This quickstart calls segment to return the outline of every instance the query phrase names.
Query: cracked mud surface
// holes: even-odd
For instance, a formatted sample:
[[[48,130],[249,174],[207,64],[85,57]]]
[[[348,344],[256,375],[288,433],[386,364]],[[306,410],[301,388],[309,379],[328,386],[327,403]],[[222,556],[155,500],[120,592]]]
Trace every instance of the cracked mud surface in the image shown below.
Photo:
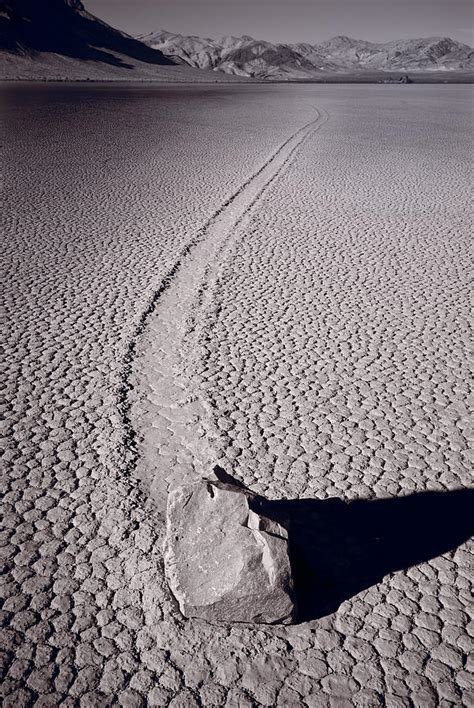
[[[375,498],[432,490],[450,490],[470,484],[468,412],[468,217],[469,89],[454,87],[261,87],[222,89],[56,89],[11,92],[6,103],[7,238],[3,252],[9,324],[7,355],[6,495],[3,500],[2,550],[6,558],[2,635],[3,705],[243,706],[466,706],[472,703],[469,543],[408,569],[398,570],[343,602],[332,614],[291,627],[217,627],[182,619],[164,583],[162,565],[163,512],[167,489],[218,462],[255,490],[274,498]]]

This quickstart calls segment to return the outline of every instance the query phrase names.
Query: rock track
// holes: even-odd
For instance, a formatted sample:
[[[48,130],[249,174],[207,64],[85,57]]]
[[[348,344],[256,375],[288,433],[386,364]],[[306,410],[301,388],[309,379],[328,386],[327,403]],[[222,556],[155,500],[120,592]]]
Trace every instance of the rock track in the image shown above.
[[[193,348],[201,323],[201,313],[209,297],[219,266],[220,257],[231,241],[237,227],[245,223],[263,195],[289,165],[306,140],[324,125],[328,118],[326,111],[316,109],[316,117],[294,133],[214,213],[193,241],[187,245],[155,294],[141,319],[140,326],[131,342],[124,385],[124,413],[132,438],[139,437],[137,456],[134,461],[138,467],[136,474],[150,491],[154,508],[164,511],[168,489],[174,482],[179,483],[195,475],[205,474],[212,462],[213,457],[198,421],[205,413],[199,395],[194,389],[192,376],[186,375],[193,369]]]

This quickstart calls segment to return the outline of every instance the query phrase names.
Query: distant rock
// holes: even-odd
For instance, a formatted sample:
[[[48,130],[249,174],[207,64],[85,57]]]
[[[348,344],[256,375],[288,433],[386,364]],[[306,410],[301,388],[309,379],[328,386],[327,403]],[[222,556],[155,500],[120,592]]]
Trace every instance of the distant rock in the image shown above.
[[[383,80],[381,83],[390,84],[409,84],[413,83],[412,79],[407,75],[405,75],[398,78],[389,77],[389,78]]]
[[[204,480],[182,486],[170,492],[167,509],[167,532],[164,555],[166,574],[171,590],[178,601],[182,613],[187,617],[201,618],[211,622],[241,622],[274,624],[291,622],[294,616],[293,583],[288,550],[288,534],[281,525],[259,513],[260,498],[235,483],[231,481]]]
[[[300,43],[296,44],[275,44],[247,36],[239,37],[228,36],[218,40],[175,34],[162,30],[139,36],[141,41],[160,51],[174,60],[199,68],[212,69],[230,74],[252,77],[260,79],[300,79],[323,78],[330,74],[365,74],[390,71],[409,72],[471,72],[474,68],[474,52],[469,46],[448,38],[433,37],[417,39],[397,40],[386,43],[376,43],[339,36],[319,44]]]

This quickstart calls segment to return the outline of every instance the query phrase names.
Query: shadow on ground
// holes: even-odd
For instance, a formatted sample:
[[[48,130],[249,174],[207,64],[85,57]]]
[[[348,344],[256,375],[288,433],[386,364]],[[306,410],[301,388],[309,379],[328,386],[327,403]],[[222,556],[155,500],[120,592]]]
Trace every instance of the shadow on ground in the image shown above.
[[[416,565],[456,548],[471,537],[474,531],[474,489],[460,489],[452,491],[420,493],[402,497],[374,500],[358,500],[346,502],[338,498],[323,500],[312,499],[271,501],[259,498],[255,502],[263,514],[276,520],[288,529],[291,558],[299,610],[298,621],[308,621],[334,612],[342,602],[381,581],[387,574]]]

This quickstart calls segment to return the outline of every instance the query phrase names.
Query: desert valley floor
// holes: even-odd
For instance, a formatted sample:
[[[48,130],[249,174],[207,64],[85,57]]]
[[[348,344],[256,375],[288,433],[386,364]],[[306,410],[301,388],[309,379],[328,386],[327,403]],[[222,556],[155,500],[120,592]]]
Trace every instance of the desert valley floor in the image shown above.
[[[465,542],[465,497],[452,491],[472,484],[469,456],[469,266],[472,91],[468,86],[299,85],[157,86],[3,85],[5,236],[2,248],[8,337],[4,365],[7,382],[2,547],[6,562],[2,619],[3,706],[229,706],[286,706],[447,707],[472,705],[472,630],[469,575],[472,546]],[[306,616],[294,626],[212,625],[182,618],[164,580],[161,552],[167,489],[205,474],[217,463],[254,490],[275,499],[318,499],[334,533],[327,542],[326,565],[347,556],[320,604],[309,602]],[[395,543],[376,559],[330,498],[391,501],[385,519]],[[443,492],[435,499],[415,495],[427,491]]]

